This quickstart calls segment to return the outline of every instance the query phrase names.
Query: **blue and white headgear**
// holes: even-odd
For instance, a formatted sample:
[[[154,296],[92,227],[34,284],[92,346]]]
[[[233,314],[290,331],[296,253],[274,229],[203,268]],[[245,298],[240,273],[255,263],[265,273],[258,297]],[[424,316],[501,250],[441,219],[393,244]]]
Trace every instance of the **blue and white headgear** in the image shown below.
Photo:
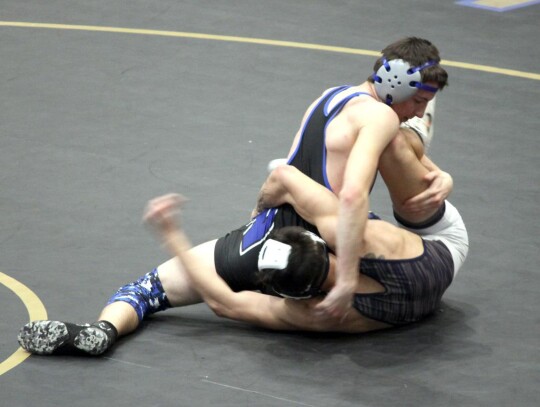
[[[439,89],[428,85],[421,83],[421,70],[439,63],[432,60],[427,62],[420,66],[415,67],[411,67],[409,63],[401,59],[396,59],[388,61],[383,57],[381,67],[372,76],[377,94],[386,104],[390,105],[402,102],[412,97],[419,90],[423,90],[435,93]]]

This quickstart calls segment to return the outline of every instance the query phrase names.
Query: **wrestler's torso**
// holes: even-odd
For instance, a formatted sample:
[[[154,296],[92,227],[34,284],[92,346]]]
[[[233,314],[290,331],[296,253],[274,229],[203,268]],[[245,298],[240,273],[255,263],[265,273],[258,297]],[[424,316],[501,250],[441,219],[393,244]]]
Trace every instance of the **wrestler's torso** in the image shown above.
[[[357,139],[362,123],[368,121],[370,117],[364,117],[365,107],[376,102],[363,86],[341,86],[325,91],[319,99],[311,105],[307,112],[301,128],[294,140],[289,159],[289,164],[298,168],[313,179],[325,186],[337,194],[341,190],[346,164],[352,149]]]
[[[288,226],[300,226],[318,234],[317,229],[302,219],[289,204],[268,210],[258,215],[247,224],[219,239],[216,244],[214,259],[217,272],[228,284],[234,291],[261,289],[257,281],[257,266],[258,254],[262,244],[273,229]],[[310,107],[311,110],[295,143],[295,150],[289,158],[289,163],[322,185],[331,189],[326,174],[326,167],[327,149],[325,145],[327,127],[332,120],[352,97],[355,92],[348,92],[349,87],[342,86],[326,92],[319,100]],[[344,94],[344,97],[337,97]]]
[[[295,140],[294,149],[289,158],[288,163],[319,183],[335,192],[334,184],[341,188],[341,182],[335,181],[344,171],[346,160],[355,141],[358,128],[352,124],[347,110],[365,100],[374,101],[371,97],[362,92],[360,87],[341,86],[327,91],[310,108],[298,136]],[[258,215],[247,224],[219,239],[216,245],[214,260],[217,272],[229,285],[235,291],[261,289],[256,279],[258,253],[262,244],[272,229],[287,226],[299,226],[319,234],[316,228],[303,220],[288,204]],[[328,167],[333,181],[328,178],[327,171]]]
[[[317,229],[297,215],[293,208],[289,205],[284,205],[279,207],[266,210],[260,213],[248,223],[217,240],[214,252],[214,261],[217,273],[226,281],[233,291],[252,290],[264,290],[257,278],[259,252],[262,246],[272,231],[287,226],[298,226],[317,234]]]
[[[381,293],[363,294],[355,293],[353,305],[356,310],[366,317],[375,320],[393,325],[400,325],[415,322],[434,312],[440,301],[442,296],[452,281],[454,264],[449,250],[442,242],[425,240],[424,245],[424,253],[414,259],[402,260],[362,259],[360,269],[361,273],[377,281],[383,286],[385,291]]]
[[[384,228],[394,228],[395,232],[384,234],[396,238],[398,230],[402,236],[407,236],[405,247],[416,246],[414,239],[421,239],[418,235],[422,236],[422,248],[419,254],[413,257],[404,253],[399,254],[402,260],[362,258],[360,268],[362,274],[378,282],[384,288],[383,292],[368,294],[356,293],[353,306],[363,315],[369,318],[394,325],[416,322],[436,310],[443,295],[464,262],[468,252],[468,234],[462,218],[457,210],[450,202],[446,201],[443,217],[436,223],[423,229],[416,229],[414,234],[403,229],[377,221],[369,221],[374,228],[369,233],[376,233]],[[387,244],[398,244],[389,240]]]

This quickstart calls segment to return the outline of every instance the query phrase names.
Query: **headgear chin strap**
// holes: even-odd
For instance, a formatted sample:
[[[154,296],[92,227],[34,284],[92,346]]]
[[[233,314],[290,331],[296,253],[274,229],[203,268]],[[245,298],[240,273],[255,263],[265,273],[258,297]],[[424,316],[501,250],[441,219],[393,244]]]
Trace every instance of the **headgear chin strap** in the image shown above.
[[[396,59],[388,61],[383,58],[381,67],[372,76],[377,94],[385,103],[389,105],[402,102],[410,98],[419,90],[423,90],[435,93],[439,89],[428,85],[421,83],[421,70],[439,63],[432,60],[427,62],[420,66],[415,67],[411,67],[409,63],[401,59]]]

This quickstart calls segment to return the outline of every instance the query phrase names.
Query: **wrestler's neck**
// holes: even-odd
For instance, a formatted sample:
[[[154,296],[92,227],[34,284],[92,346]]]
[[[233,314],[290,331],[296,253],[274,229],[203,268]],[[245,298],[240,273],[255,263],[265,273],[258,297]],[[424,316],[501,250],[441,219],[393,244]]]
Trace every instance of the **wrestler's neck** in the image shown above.
[[[359,91],[364,92],[369,94],[376,100],[380,102],[381,102],[380,98],[378,96],[374,86],[373,83],[369,82],[370,81],[366,81],[361,84],[357,86]]]

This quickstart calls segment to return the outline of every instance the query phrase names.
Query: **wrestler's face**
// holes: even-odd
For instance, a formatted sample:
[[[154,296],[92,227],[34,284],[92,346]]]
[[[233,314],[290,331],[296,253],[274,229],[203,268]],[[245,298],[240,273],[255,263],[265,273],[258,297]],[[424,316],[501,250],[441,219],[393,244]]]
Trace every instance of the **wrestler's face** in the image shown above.
[[[415,95],[401,103],[397,103],[392,105],[392,109],[395,111],[399,118],[401,123],[402,123],[414,117],[423,117],[427,104],[431,100],[435,97],[435,93],[423,90],[419,90]],[[437,87],[437,83],[431,82],[427,82],[426,84],[432,87]]]

